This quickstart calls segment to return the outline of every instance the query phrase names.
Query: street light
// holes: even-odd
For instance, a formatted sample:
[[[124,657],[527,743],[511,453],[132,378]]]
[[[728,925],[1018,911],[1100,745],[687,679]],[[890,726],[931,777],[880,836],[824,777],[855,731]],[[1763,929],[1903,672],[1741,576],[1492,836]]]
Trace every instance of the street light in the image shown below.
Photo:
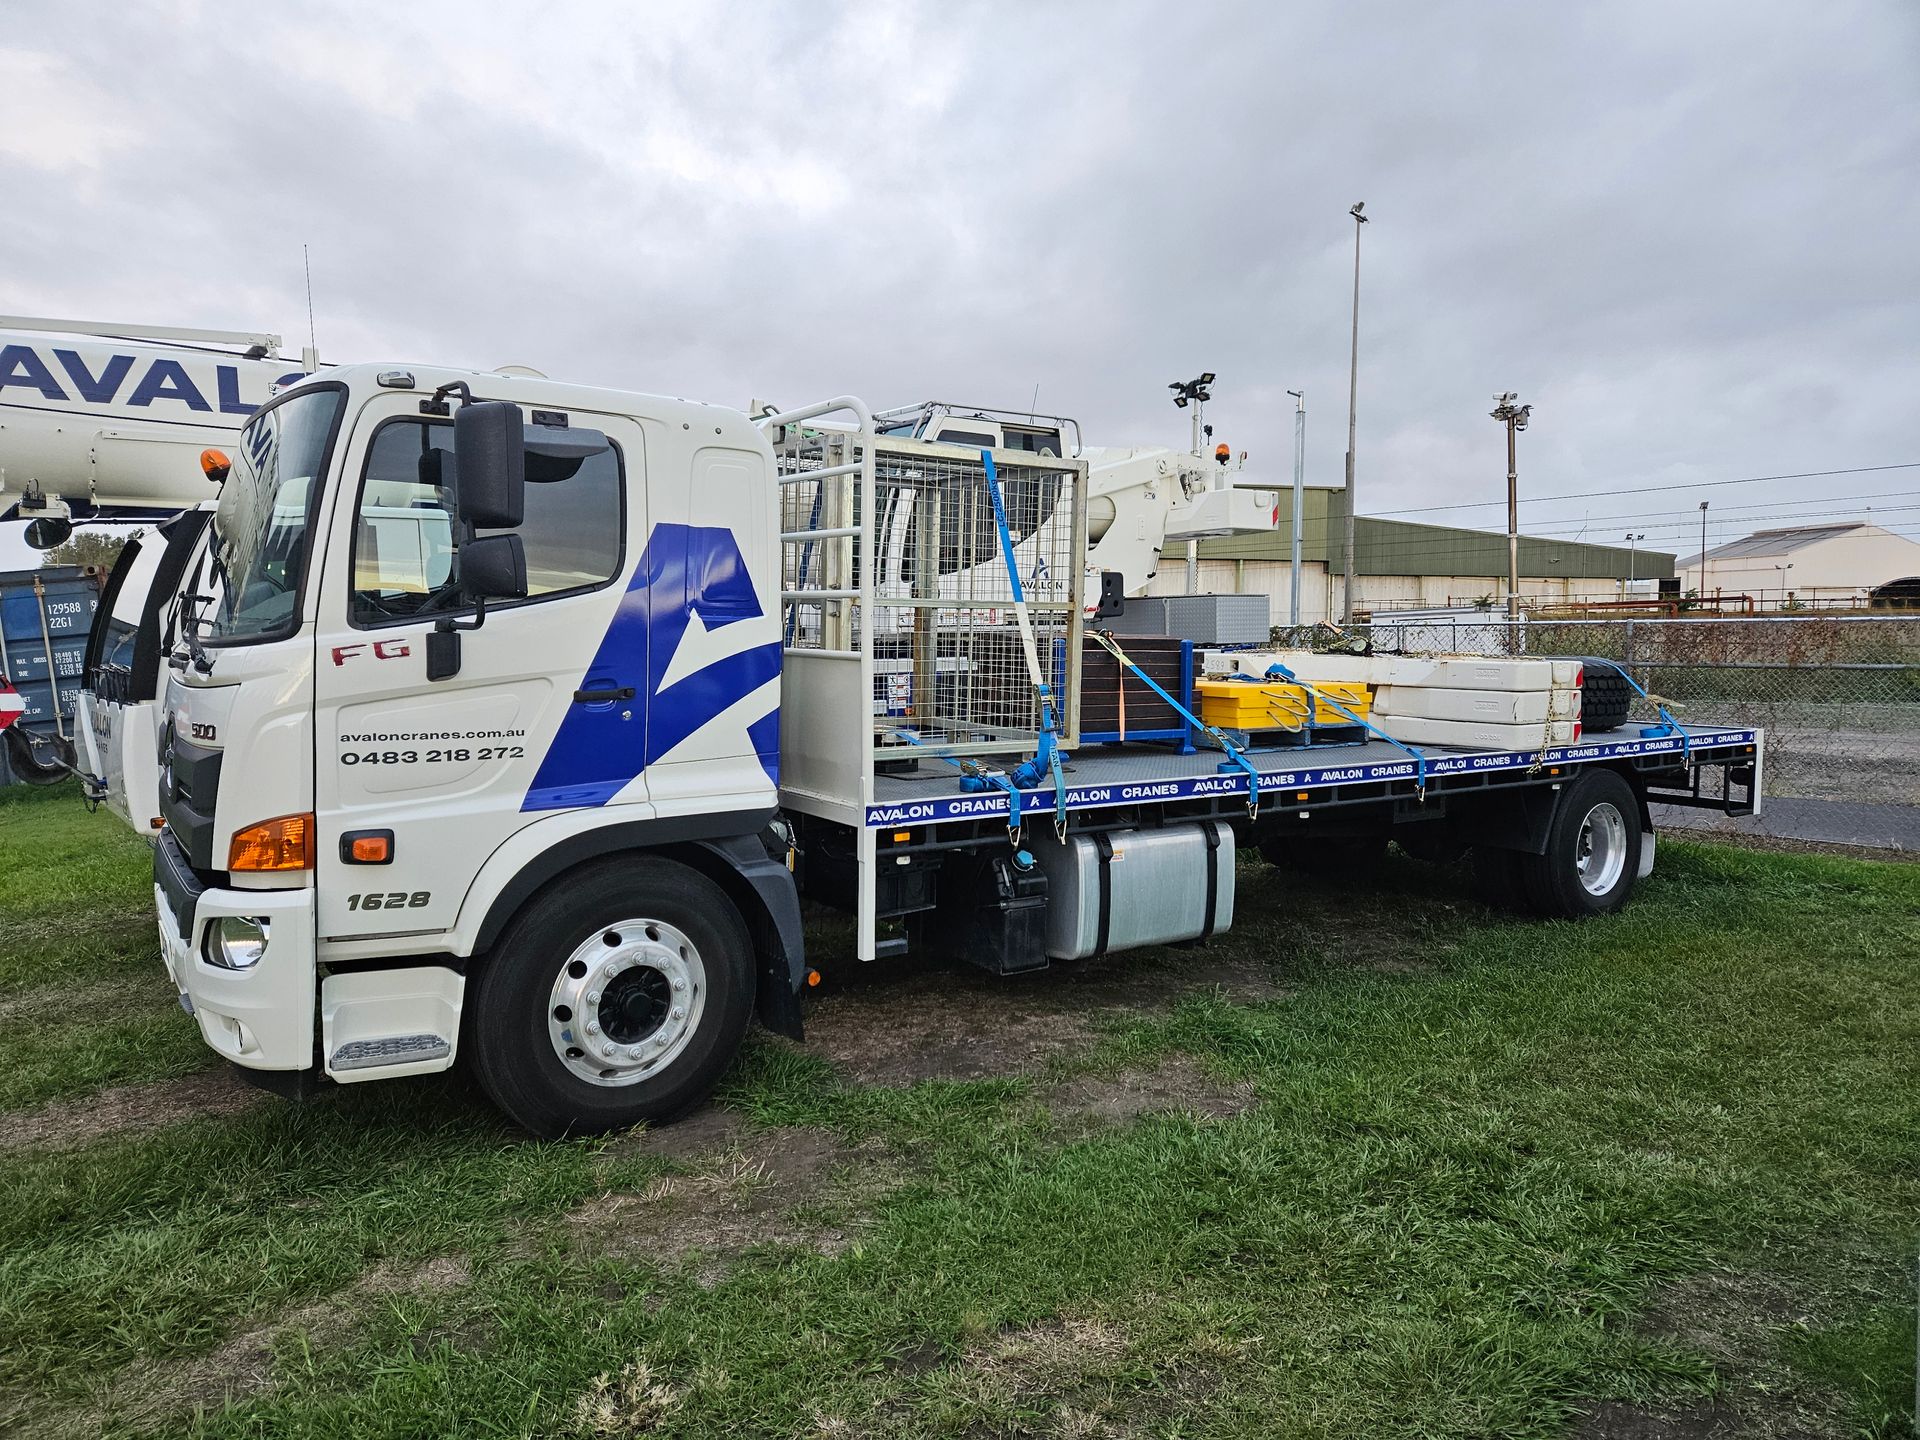
[[[1364,214],[1364,202],[1356,202],[1349,211],[1356,224],[1350,377],[1349,439],[1345,460],[1346,508],[1344,543],[1345,559],[1343,621],[1348,624],[1353,622],[1355,600],[1354,561],[1356,518],[1354,463],[1356,428],[1357,386],[1357,349],[1360,261],[1360,230],[1369,219]]]
[[[1300,625],[1303,516],[1304,442],[1305,418],[1304,394],[1300,391],[1289,390],[1286,394],[1296,398],[1294,471],[1293,482],[1289,625],[1296,627]]]
[[[1792,561],[1783,565],[1777,564],[1772,567],[1780,574],[1781,604],[1784,605],[1788,594],[1786,577],[1786,573],[1794,567]]]
[[[1503,392],[1495,397],[1496,405],[1490,416],[1503,423],[1507,429],[1508,535],[1509,561],[1508,588],[1508,616],[1511,623],[1519,620],[1518,582],[1517,471],[1515,434],[1527,428],[1530,417],[1531,405],[1516,405],[1517,395],[1512,392]]]
[[[1637,543],[1646,538],[1645,532],[1637,534],[1629,533],[1625,536],[1630,546],[1629,574],[1627,578],[1627,594],[1631,596],[1635,578],[1637,554]]]

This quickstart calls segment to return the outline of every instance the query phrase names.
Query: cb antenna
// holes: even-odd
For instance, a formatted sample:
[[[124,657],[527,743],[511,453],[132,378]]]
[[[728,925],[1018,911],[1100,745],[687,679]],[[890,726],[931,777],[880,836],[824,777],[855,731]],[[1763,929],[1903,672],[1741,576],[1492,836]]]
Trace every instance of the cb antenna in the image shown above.
[[[310,335],[309,370],[317,369],[318,348],[314,314],[309,246],[303,241],[303,266],[305,273],[306,295],[309,318]]]

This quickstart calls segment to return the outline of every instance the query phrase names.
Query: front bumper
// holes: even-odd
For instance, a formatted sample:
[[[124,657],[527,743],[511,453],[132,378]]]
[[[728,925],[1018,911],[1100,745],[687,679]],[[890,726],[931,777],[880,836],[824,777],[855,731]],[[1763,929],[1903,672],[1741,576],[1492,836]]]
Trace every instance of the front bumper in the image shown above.
[[[306,1070],[314,1066],[315,946],[312,886],[289,890],[241,890],[198,886],[171,837],[164,834],[155,856],[155,905],[163,961],[175,986],[193,1015],[208,1046],[240,1066],[264,1070]],[[238,972],[208,964],[201,948],[209,926],[234,915],[266,920],[270,941],[258,964]]]

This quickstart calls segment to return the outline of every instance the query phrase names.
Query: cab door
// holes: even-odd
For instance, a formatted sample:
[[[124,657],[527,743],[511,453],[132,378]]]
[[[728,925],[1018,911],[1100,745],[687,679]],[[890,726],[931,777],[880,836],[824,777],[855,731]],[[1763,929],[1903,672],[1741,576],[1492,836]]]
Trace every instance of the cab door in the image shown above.
[[[83,726],[81,762],[104,789],[100,796],[108,808],[145,836],[155,835],[160,814],[158,758],[160,711],[158,700],[162,662],[173,645],[180,581],[207,528],[208,510],[183,511],[157,527],[152,535],[131,537],[120,552],[96,610],[84,660],[84,686],[76,716],[77,725]]]
[[[593,667],[646,534],[644,441],[638,425],[616,417],[576,414],[571,422],[605,432],[613,448],[582,462],[573,474],[528,484],[522,537],[530,592],[524,601],[488,603],[481,618],[460,596],[452,510],[454,424],[419,413],[418,395],[371,400],[356,421],[330,528],[316,652],[316,809],[319,936],[324,940],[431,933],[452,927],[472,878],[489,855],[544,808],[531,801],[544,758],[564,721],[591,712],[596,744],[576,759],[569,779],[593,792],[593,803],[643,807],[644,702],[628,703],[620,694],[645,696],[645,655],[631,657],[630,674],[599,673]],[[428,637],[443,620],[469,627],[459,633],[459,671],[436,681],[427,676]]]

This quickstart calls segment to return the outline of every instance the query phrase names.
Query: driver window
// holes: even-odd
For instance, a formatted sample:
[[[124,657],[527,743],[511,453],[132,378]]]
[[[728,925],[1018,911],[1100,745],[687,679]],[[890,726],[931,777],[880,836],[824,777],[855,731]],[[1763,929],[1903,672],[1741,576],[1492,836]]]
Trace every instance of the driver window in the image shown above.
[[[409,420],[387,423],[376,434],[370,447],[355,525],[352,566],[352,620],[359,625],[377,624],[463,608],[458,594],[452,492],[454,427],[449,423]],[[530,600],[595,588],[619,574],[624,523],[617,451],[592,456],[565,475],[529,476],[524,522],[518,530],[525,550]]]

